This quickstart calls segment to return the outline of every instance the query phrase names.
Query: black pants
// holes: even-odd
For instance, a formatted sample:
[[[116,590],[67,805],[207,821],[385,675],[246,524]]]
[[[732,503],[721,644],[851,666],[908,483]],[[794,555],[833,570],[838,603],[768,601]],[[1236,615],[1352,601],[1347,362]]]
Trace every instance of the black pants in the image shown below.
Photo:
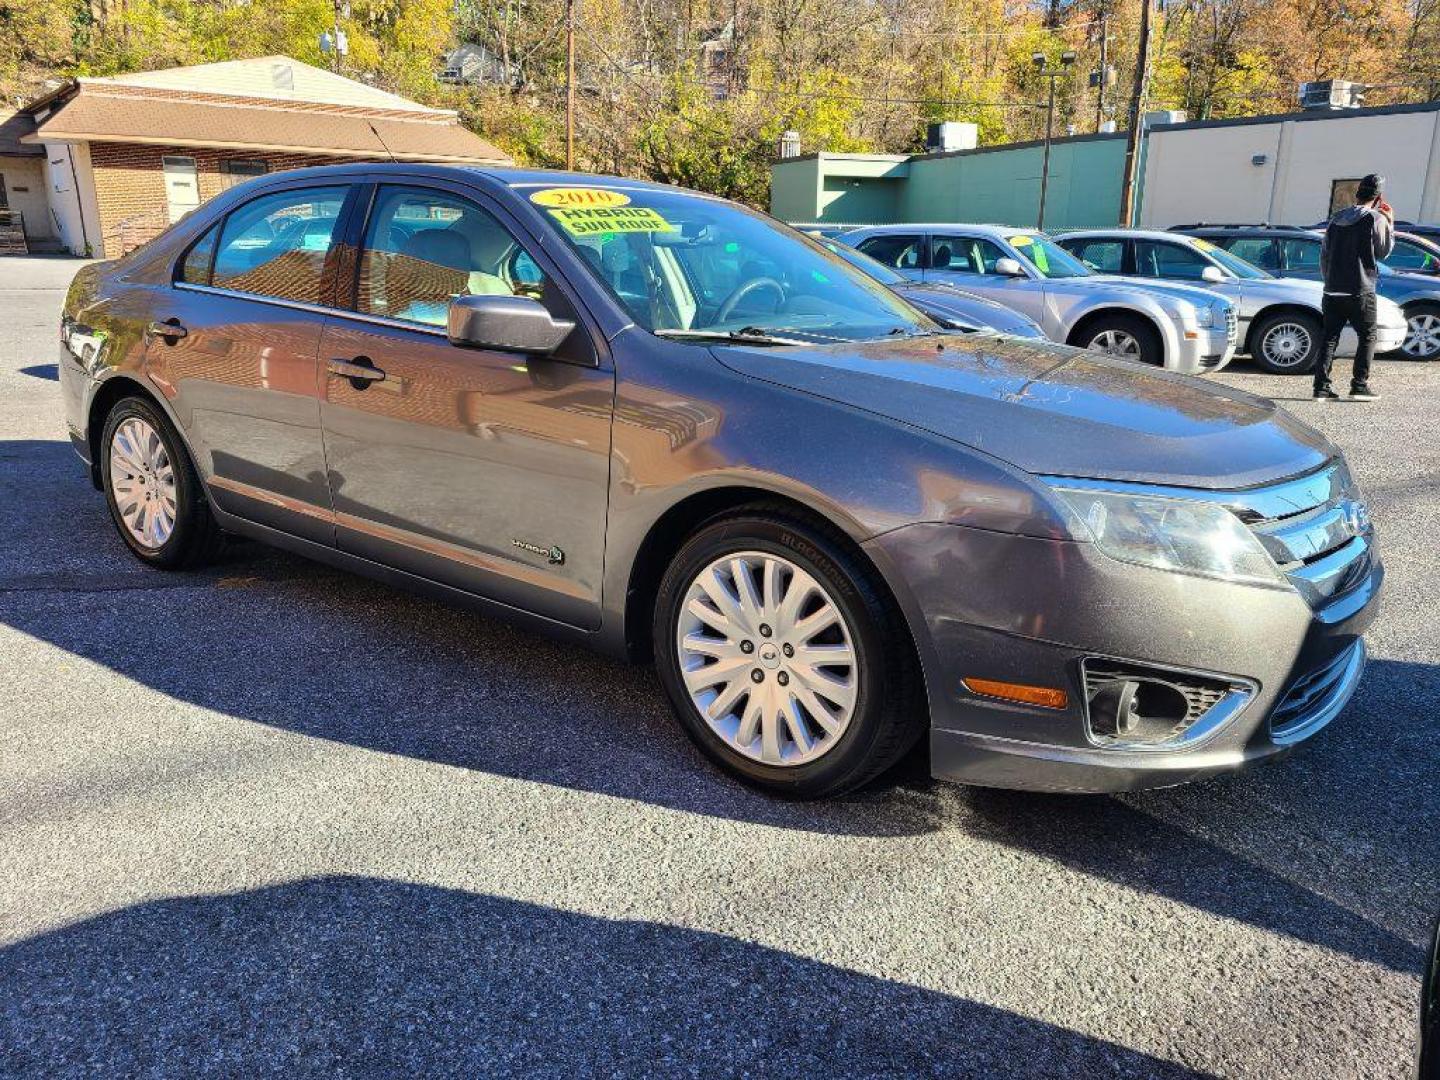
[[[1324,295],[1322,303],[1323,329],[1323,350],[1314,368],[1314,388],[1318,390],[1331,388],[1331,373],[1340,336],[1347,323],[1355,329],[1358,339],[1358,346],[1354,362],[1351,381],[1352,389],[1366,388],[1374,352],[1376,317],[1376,296],[1372,292],[1356,295]]]

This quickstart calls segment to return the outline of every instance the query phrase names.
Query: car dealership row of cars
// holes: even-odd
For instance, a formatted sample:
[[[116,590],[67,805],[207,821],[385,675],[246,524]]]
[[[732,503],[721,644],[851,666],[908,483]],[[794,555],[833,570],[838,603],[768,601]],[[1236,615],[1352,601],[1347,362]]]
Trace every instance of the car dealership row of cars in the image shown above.
[[[1220,370],[1235,354],[1246,355],[1271,373],[1300,374],[1310,371],[1322,350],[1319,254],[1323,233],[1314,229],[1229,225],[1193,225],[1166,231],[1112,228],[1062,231],[1052,236],[1025,228],[951,223],[877,226],[847,230],[824,242],[849,244],[907,281],[934,290],[954,290],[1006,306],[1032,320],[1048,338],[1189,373]],[[1382,267],[1376,350],[1426,361],[1440,359],[1440,250],[1424,237],[1401,234],[1392,263]],[[1339,355],[1352,356],[1358,342],[1348,327],[1340,343]]]

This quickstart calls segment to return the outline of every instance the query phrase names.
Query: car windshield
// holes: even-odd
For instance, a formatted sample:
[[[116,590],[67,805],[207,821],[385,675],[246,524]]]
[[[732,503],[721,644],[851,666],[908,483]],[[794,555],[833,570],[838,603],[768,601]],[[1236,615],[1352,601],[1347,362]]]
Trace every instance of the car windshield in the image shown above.
[[[827,251],[839,257],[852,266],[888,286],[906,284],[909,280],[884,264],[857,249],[830,239],[821,239],[816,241]]]
[[[938,326],[871,276],[797,232],[732,203],[685,192],[615,185],[537,186],[523,189],[557,234],[578,251],[597,279],[617,298],[637,324],[660,336],[701,338],[740,335],[757,341],[763,335],[785,344],[874,339],[897,334],[937,333]]]
[[[1210,242],[1199,238],[1194,238],[1193,245],[1238,278],[1249,280],[1268,279],[1274,277],[1270,273]]]
[[[1005,238],[1021,257],[1044,278],[1055,279],[1090,276],[1094,273],[1072,254],[1046,237],[1031,233],[1018,233],[1009,235]]]

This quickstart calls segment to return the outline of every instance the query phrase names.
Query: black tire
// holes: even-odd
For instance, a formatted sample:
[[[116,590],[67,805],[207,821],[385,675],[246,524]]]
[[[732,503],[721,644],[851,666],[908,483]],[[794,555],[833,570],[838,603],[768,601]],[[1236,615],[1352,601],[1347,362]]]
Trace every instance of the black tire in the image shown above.
[[[1402,347],[1390,355],[1423,362],[1432,362],[1440,359],[1440,338],[1434,335],[1435,322],[1428,322],[1425,328],[1433,343],[1430,348],[1423,351],[1411,351],[1408,347],[1417,330],[1415,320],[1440,320],[1440,304],[1425,302],[1418,302],[1406,306],[1403,310],[1407,323],[1407,338]]]
[[[1163,344],[1160,334],[1150,321],[1141,316],[1120,312],[1099,314],[1083,324],[1082,330],[1073,337],[1072,343],[1083,348],[1106,352],[1098,343],[1105,335],[1115,333],[1127,335],[1134,341],[1139,350],[1137,354],[1125,358],[1163,368],[1165,358]]]
[[[1282,311],[1266,315],[1256,322],[1250,337],[1250,354],[1255,363],[1269,374],[1302,375],[1312,371],[1323,347],[1321,320],[1318,315],[1296,311]],[[1267,355],[1267,340],[1276,332],[1287,326],[1292,327],[1294,334],[1303,334],[1309,341],[1308,349],[1292,361],[1286,359],[1283,353],[1277,351],[1274,355]]]
[[[859,788],[893,765],[911,748],[929,723],[921,677],[906,623],[873,568],[847,550],[840,534],[787,508],[762,506],[725,514],[702,525],[673,558],[659,586],[653,624],[656,668],[674,711],[684,730],[711,760],[746,783],[783,797],[811,799],[833,796]],[[745,755],[716,733],[700,712],[685,685],[676,641],[678,625],[691,582],[715,560],[739,551],[773,554],[806,571],[821,585],[846,622],[856,658],[857,691],[850,721],[829,749],[814,760],[792,765],[773,765]]]
[[[119,399],[107,415],[99,448],[98,466],[111,515],[117,531],[135,556],[148,565],[161,569],[185,569],[201,566],[217,558],[223,547],[223,535],[211,511],[202,485],[183,442],[173,426],[158,408],[140,396]],[[158,435],[172,468],[175,485],[175,519],[168,537],[158,546],[147,546],[132,534],[117,506],[111,466],[115,432],[127,420],[133,418],[148,424]]]

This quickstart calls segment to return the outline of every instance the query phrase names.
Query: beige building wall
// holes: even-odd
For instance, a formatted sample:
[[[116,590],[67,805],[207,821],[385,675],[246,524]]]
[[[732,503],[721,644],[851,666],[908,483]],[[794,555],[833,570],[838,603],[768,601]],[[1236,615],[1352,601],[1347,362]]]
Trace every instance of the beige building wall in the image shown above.
[[[1328,216],[1333,182],[1379,172],[1387,177],[1387,196],[1401,218],[1425,221],[1440,220],[1440,109],[1402,113],[1345,115],[1279,120],[1267,123],[1151,130],[1148,140],[1141,219],[1145,227],[1161,227],[1198,221],[1311,225]]]

